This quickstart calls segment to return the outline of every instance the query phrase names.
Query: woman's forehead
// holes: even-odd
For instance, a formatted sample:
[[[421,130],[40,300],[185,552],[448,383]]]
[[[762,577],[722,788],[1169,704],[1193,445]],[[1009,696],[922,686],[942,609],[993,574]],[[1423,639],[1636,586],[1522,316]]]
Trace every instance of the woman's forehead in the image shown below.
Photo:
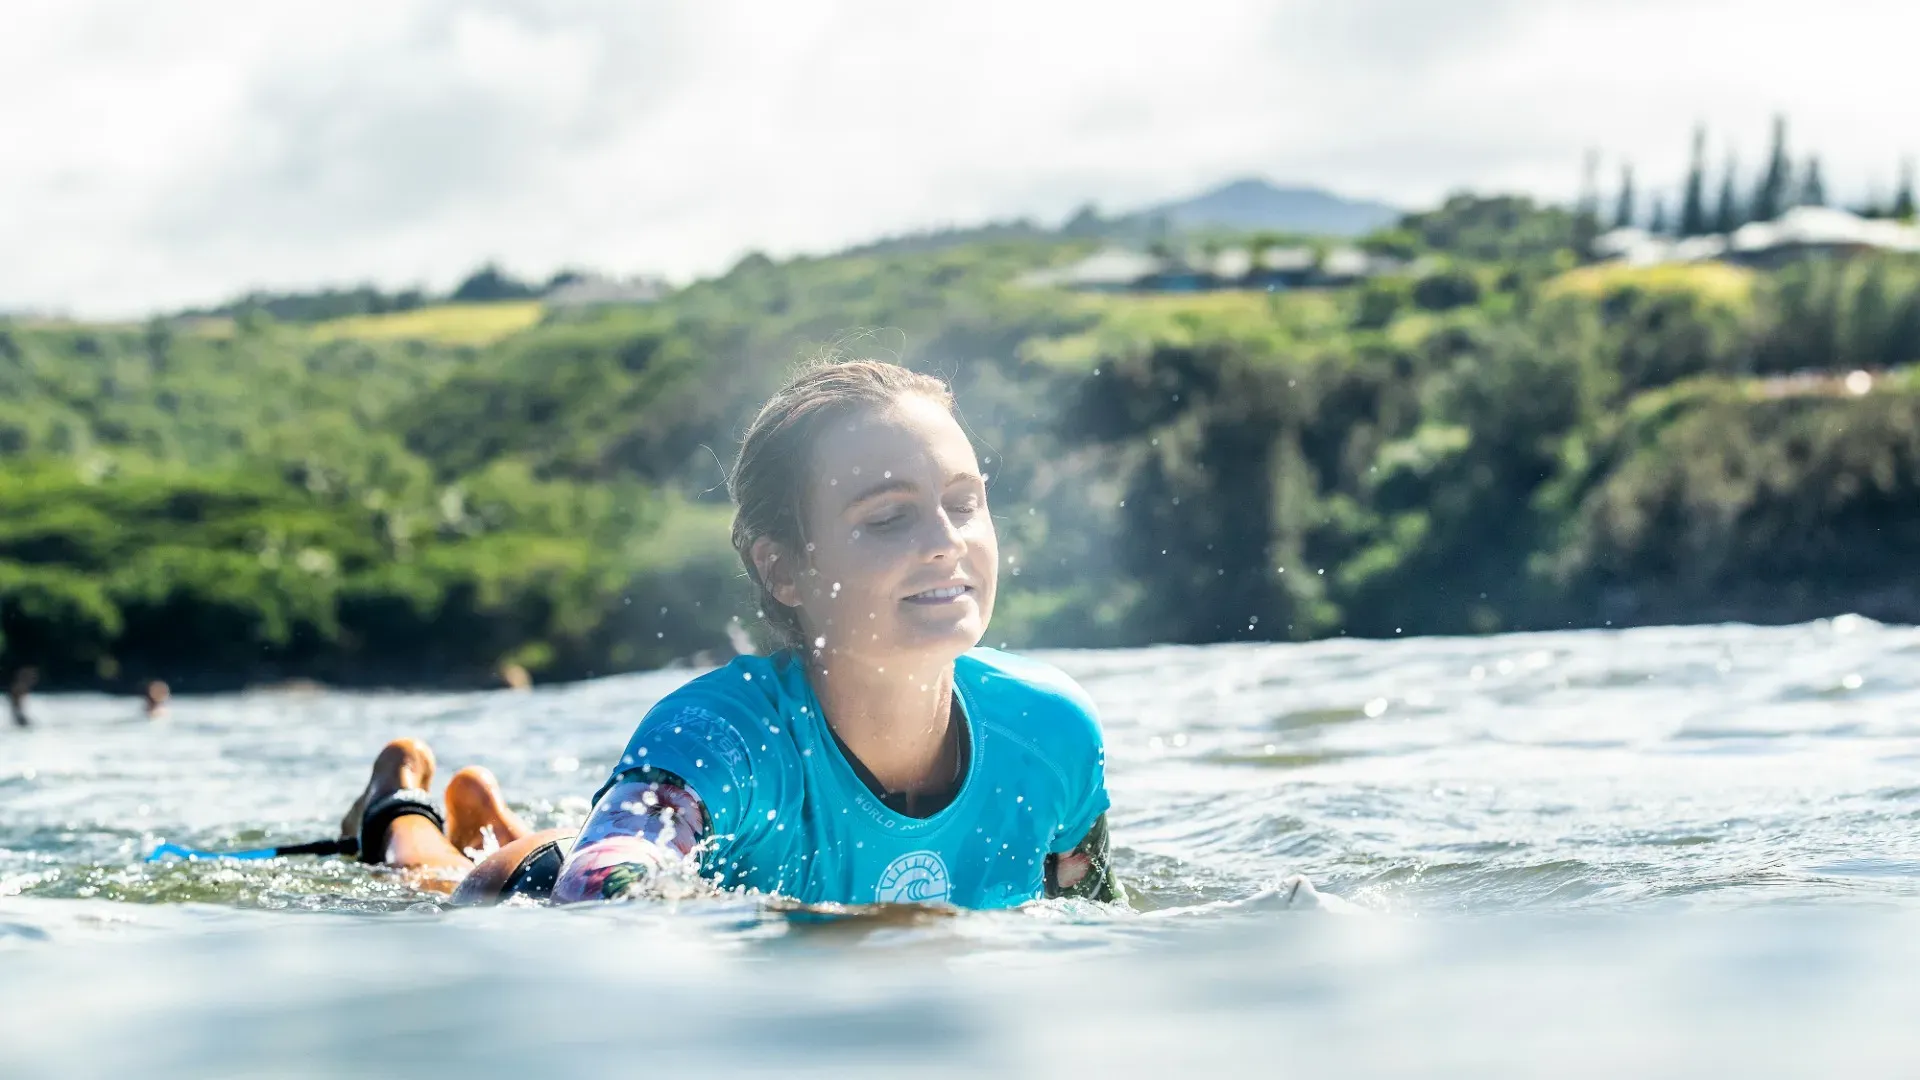
[[[937,471],[941,482],[953,474],[979,471],[972,446],[954,418],[934,400],[912,396],[882,409],[864,410],[828,426],[814,448],[813,461],[817,486],[836,479],[841,483],[826,486],[845,487],[847,475],[874,478],[870,470],[877,469],[903,472],[925,470]]]

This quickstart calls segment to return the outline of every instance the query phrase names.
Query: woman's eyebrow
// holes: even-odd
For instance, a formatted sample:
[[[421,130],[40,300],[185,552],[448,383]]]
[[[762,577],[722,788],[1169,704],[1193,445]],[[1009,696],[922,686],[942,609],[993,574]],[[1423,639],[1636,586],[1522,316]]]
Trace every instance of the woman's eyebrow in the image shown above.
[[[919,489],[917,484],[907,478],[896,478],[883,481],[863,490],[851,498],[846,505],[851,508],[878,496],[896,493],[916,493]],[[962,483],[985,483],[981,476],[972,472],[963,471],[950,476],[946,483],[948,487]]]
[[[851,507],[881,495],[899,492],[911,493],[918,491],[918,486],[910,480],[903,478],[882,481],[864,490],[849,500],[847,505]]]

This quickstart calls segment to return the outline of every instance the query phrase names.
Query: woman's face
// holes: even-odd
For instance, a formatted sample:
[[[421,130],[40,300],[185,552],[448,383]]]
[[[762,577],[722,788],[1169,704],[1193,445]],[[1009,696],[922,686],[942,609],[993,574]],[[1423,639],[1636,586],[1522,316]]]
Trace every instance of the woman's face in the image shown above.
[[[888,658],[949,661],[979,643],[991,618],[997,585],[998,543],[986,502],[985,482],[972,447],[954,418],[936,400],[915,395],[830,425],[813,446],[811,482],[802,514],[808,548],[795,559],[792,590],[776,589],[777,599],[797,604],[809,642],[830,656],[865,658],[884,668]]]

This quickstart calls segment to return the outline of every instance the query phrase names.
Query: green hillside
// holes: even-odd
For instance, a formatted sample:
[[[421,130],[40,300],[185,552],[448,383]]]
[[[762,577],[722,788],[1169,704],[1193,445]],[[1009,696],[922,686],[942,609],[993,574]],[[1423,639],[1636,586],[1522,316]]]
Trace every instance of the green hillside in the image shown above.
[[[650,306],[567,313],[520,301],[278,323],[259,309],[121,327],[0,321],[0,667],[35,664],[50,685],[124,685],[149,676],[206,688],[298,676],[351,684],[478,684],[511,658],[552,679],[631,669],[727,648],[729,620],[753,621],[726,537],[723,470],[745,418],[795,361],[828,349],[896,358],[951,378],[988,465],[1008,575],[994,643],[1061,646],[1458,632],[1686,619],[1790,620],[1854,609],[1883,619],[1920,617],[1911,553],[1920,540],[1920,265],[1889,259],[1801,263],[1763,276],[1720,268],[1650,272],[1575,268],[1566,216],[1511,200],[1457,201],[1379,240],[1423,257],[1416,274],[1327,291],[1090,297],[1016,285],[1022,272],[1085,255],[1086,245],[1040,237],[776,263],[758,257]]]

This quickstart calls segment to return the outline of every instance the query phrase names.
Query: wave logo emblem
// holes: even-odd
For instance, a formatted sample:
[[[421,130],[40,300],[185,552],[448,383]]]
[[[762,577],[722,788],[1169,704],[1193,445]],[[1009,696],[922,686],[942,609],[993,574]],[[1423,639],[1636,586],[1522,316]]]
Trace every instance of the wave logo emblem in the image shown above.
[[[948,903],[952,890],[950,877],[944,862],[936,852],[923,850],[905,854],[895,859],[882,873],[875,888],[874,903]]]

